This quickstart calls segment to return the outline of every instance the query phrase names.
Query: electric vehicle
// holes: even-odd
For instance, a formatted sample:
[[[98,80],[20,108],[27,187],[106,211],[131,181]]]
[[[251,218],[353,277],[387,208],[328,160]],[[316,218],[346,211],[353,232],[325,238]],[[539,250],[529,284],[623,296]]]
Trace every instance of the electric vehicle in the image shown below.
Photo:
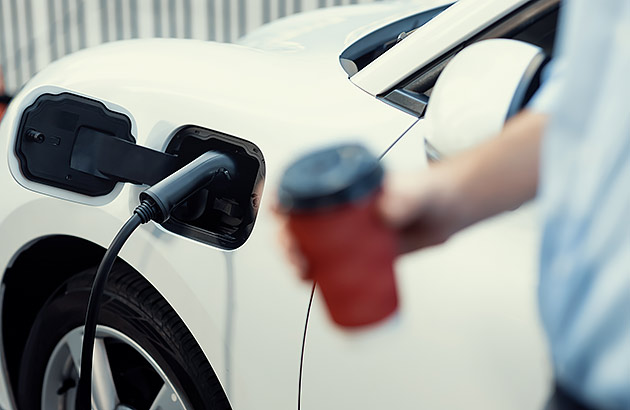
[[[536,307],[536,270],[537,234],[534,205],[529,204],[465,230],[441,246],[400,257],[395,265],[400,304],[397,314],[380,324],[360,329],[342,329],[332,323],[317,288],[297,277],[277,238],[280,223],[272,211],[277,185],[286,166],[301,154],[324,145],[346,141],[360,142],[382,158],[387,173],[413,172],[480,142],[501,127],[506,118],[525,104],[553,47],[559,0],[423,0],[329,8],[284,19],[263,27],[234,44],[165,39],[122,41],[84,50],[59,60],[40,72],[13,98],[0,125],[1,184],[0,229],[2,368],[0,375],[0,407],[6,409],[72,409],[76,392],[85,308],[95,270],[110,242],[135,208],[141,191],[206,151],[219,151],[235,159],[237,176],[198,192],[175,210],[169,222],[143,224],[125,244],[108,280],[99,318],[94,355],[93,408],[104,409],[382,409],[471,409],[528,409],[541,407],[551,385],[551,373]]]

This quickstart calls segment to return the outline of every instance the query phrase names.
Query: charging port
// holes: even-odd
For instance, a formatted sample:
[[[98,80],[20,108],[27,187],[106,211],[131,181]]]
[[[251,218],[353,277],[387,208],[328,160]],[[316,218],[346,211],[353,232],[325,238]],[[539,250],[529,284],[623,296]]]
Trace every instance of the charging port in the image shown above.
[[[252,231],[257,214],[265,176],[265,163],[261,152],[257,146],[252,143],[242,139],[215,131],[196,126],[185,126],[174,135],[166,149],[167,154],[176,155],[182,163],[188,163],[208,151],[215,151],[229,156],[235,163],[236,175],[219,181],[213,181],[211,189],[203,189],[174,209],[169,220],[162,224],[165,228],[175,233],[224,249],[234,249],[244,244]]]
[[[28,180],[93,197],[110,194],[118,182],[129,182],[142,185],[154,185],[208,151],[224,154],[234,162],[234,175],[217,176],[208,187],[201,190],[173,209],[170,219],[162,224],[167,229],[177,234],[224,249],[234,249],[244,244],[252,231],[257,212],[265,174],[265,163],[261,152],[254,144],[236,137],[196,126],[185,126],[179,129],[172,138],[165,152],[156,151],[136,144],[131,132],[131,121],[126,115],[110,110],[101,102],[69,93],[43,94],[25,110],[20,123],[15,149],[22,173]]]

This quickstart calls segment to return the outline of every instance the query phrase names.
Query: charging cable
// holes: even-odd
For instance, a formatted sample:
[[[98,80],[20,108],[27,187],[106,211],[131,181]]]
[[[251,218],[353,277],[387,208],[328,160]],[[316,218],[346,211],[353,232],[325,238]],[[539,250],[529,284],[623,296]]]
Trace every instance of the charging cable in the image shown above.
[[[231,180],[236,174],[234,161],[226,155],[212,151],[209,151],[174,173],[141,193],[139,197],[141,204],[133,210],[133,214],[120,230],[108,248],[97,270],[92,287],[88,303],[83,336],[79,378],[75,406],[76,410],[91,410],[92,361],[98,315],[100,308],[102,296],[107,278],[121,248],[137,227],[152,220],[158,223],[163,223],[169,218],[173,209],[201,189],[207,187],[219,175]]]

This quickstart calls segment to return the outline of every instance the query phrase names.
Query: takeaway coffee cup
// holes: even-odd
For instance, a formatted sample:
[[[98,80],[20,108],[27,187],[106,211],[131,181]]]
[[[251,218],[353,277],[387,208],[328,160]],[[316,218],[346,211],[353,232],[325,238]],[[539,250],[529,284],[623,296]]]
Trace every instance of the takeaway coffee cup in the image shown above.
[[[349,144],[323,149],[309,154],[299,159],[285,171],[279,188],[279,203],[288,215],[288,229],[306,260],[308,266],[307,277],[315,281],[321,291],[331,317],[338,324],[348,328],[376,323],[396,311],[398,303],[393,267],[396,251],[396,242],[394,234],[380,219],[376,209],[376,200],[381,191],[383,170],[377,158],[362,146]]]

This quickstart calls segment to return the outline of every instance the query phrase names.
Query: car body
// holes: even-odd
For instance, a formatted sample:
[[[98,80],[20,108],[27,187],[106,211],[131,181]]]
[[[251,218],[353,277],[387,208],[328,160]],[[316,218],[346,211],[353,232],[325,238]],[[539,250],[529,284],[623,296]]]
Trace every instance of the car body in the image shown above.
[[[345,408],[476,408],[517,409],[541,406],[549,388],[551,377],[544,340],[536,309],[536,271],[537,233],[534,209],[530,204],[467,229],[443,245],[398,258],[396,268],[401,307],[395,317],[373,327],[349,331],[332,324],[317,290],[310,307],[312,285],[297,277],[278,240],[279,222],[272,209],[282,171],[299,155],[320,146],[348,140],[361,142],[377,154],[388,152],[383,161],[389,173],[426,168],[422,99],[408,87],[428,83],[427,94],[444,64],[464,45],[489,37],[513,36],[513,30],[557,10],[557,1],[497,0],[452,2],[427,0],[332,8],[280,20],[245,37],[237,45],[187,40],[131,40],[87,49],[57,61],[35,76],[13,99],[0,126],[1,183],[3,196],[0,214],[0,264],[4,273],[2,316],[4,370],[0,377],[0,408],[13,409],[25,341],[31,327],[50,294],[73,274],[100,262],[98,249],[105,249],[135,207],[143,186],[120,182],[108,194],[90,196],[29,179],[23,172],[16,147],[25,113],[42,95],[70,94],[99,102],[108,110],[128,116],[136,144],[158,151],[166,150],[174,135],[191,125],[249,142],[264,157],[255,190],[260,200],[253,230],[240,246],[228,250],[182,236],[151,222],[141,227],[124,246],[119,257],[150,284],[165,299],[198,343],[234,409],[285,409],[298,407],[298,393],[302,409]],[[422,25],[393,47],[391,30],[408,31],[409,23]]]

